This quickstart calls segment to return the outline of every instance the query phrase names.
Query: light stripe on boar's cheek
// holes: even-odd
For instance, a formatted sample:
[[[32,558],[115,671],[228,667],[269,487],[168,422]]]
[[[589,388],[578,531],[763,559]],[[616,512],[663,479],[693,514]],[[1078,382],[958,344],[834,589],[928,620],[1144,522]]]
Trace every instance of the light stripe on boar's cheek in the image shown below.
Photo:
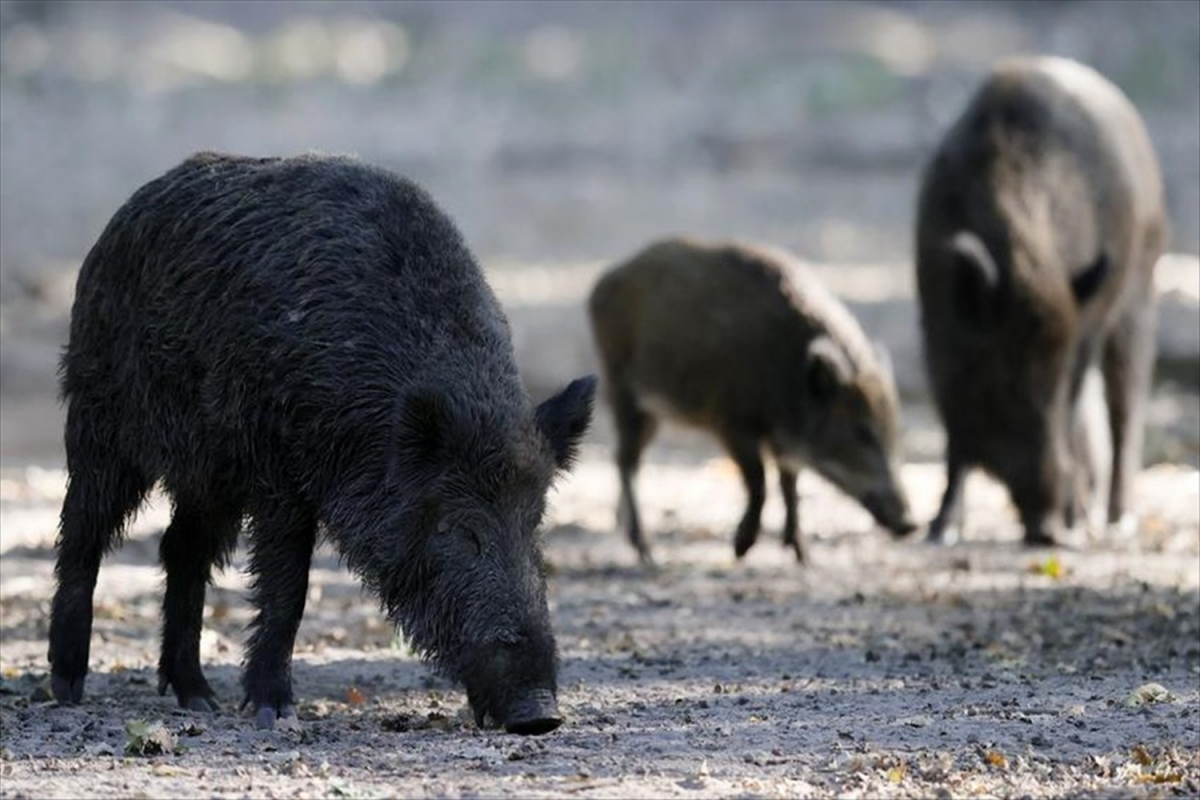
[[[830,401],[837,393],[841,385],[848,382],[850,377],[850,367],[838,345],[828,335],[820,335],[810,343],[808,353],[807,378],[808,390],[815,399],[824,402]]]
[[[980,324],[989,324],[993,318],[994,293],[999,284],[999,273],[995,262],[983,241],[971,231],[960,231],[950,242],[949,248],[953,266],[953,281],[956,309],[966,322]]]

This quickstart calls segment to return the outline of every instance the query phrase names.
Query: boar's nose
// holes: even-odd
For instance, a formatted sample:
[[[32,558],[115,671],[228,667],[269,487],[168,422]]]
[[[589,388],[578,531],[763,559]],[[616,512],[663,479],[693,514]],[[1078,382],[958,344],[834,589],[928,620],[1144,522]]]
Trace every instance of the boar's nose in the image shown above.
[[[563,720],[558,711],[557,703],[554,694],[547,690],[534,690],[520,697],[509,705],[504,725],[506,732],[522,735],[540,735],[551,732],[562,724]]]
[[[894,493],[870,494],[863,499],[863,504],[879,523],[888,529],[897,537],[903,537],[916,530],[917,525],[912,516],[911,511],[904,497]]]
[[[898,520],[890,528],[897,537],[901,537],[906,536],[917,529],[917,524],[912,518],[910,514],[906,511],[903,517]]]

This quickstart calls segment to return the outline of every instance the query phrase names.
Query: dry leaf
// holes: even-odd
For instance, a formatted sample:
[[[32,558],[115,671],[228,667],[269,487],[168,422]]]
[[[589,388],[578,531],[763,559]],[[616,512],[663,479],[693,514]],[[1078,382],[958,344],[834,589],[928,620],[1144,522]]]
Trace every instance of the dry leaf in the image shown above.
[[[365,702],[365,698],[361,691],[356,686],[351,686],[347,691],[347,701],[350,705],[359,706]]]
[[[429,728],[442,731],[449,731],[452,727],[453,721],[445,715],[437,712],[429,712],[427,715],[427,724]]]
[[[1175,772],[1168,772],[1166,773],[1157,773],[1143,774],[1135,778],[1138,782],[1159,784],[1168,783],[1177,783],[1183,781],[1183,774]]]
[[[891,768],[887,774],[887,778],[890,783],[897,784],[901,783],[905,777],[907,772],[907,766],[906,762],[901,762],[901,763]]]
[[[1172,702],[1176,700],[1175,696],[1160,684],[1152,682],[1138,687],[1125,698],[1122,704],[1126,707],[1138,707],[1155,703]]]
[[[988,750],[983,753],[983,758],[984,762],[991,766],[1002,769],[1007,767],[1008,763],[1007,759],[1003,754],[998,751],[992,750]]]
[[[161,721],[148,722],[143,720],[133,720],[126,723],[127,740],[125,750],[126,755],[145,756],[162,755],[176,750],[176,736],[166,728]]]
[[[94,617],[97,619],[103,619],[121,621],[125,621],[126,617],[126,607],[118,601],[102,601],[95,604],[94,609]]]
[[[1157,533],[1161,533],[1168,530],[1168,525],[1166,520],[1159,514],[1147,514],[1142,521],[1142,526],[1146,532],[1153,534]]]
[[[1147,766],[1154,764],[1154,760],[1147,749],[1140,744],[1133,747],[1131,751],[1131,757],[1138,765]]]

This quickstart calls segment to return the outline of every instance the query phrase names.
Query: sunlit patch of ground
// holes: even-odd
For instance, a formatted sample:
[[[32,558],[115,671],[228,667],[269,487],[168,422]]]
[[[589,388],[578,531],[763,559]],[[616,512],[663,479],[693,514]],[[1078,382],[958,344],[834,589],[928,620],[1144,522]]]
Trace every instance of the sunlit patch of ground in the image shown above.
[[[772,496],[761,540],[742,564],[732,558],[731,534],[743,502],[739,481],[727,462],[706,449],[658,448],[640,476],[646,524],[661,567],[646,572],[614,525],[615,476],[602,447],[590,446],[574,474],[555,491],[546,533],[552,611],[562,662],[560,697],[568,724],[550,736],[529,740],[475,729],[460,690],[426,672],[331,553],[320,552],[295,655],[302,728],[263,734],[235,711],[242,640],[250,615],[241,571],[223,574],[209,594],[202,650],[206,671],[226,709],[216,716],[182,713],[154,691],[161,576],[154,564],[158,531],[167,522],[167,506],[157,499],[133,526],[128,543],[101,568],[87,697],[82,707],[64,710],[44,701],[46,616],[52,587],[54,521],[62,491],[62,472],[8,470],[0,479],[0,792],[5,796],[206,794],[212,796],[632,796],[928,796],[934,793],[1045,796],[1116,793],[1188,796],[1200,788],[1196,741],[1200,717],[1200,478],[1194,469],[1164,466],[1145,472],[1137,488],[1143,526],[1135,539],[1104,535],[1050,551],[1025,551],[1004,492],[982,477],[968,488],[972,525],[962,546],[939,550],[915,541],[893,542],[861,510],[816,477],[802,480],[801,503],[812,564],[802,569],[776,539],[781,510]],[[913,465],[903,474],[920,516],[934,509],[942,477],[934,465]],[[127,722],[162,722],[175,753],[126,756],[134,741]]]

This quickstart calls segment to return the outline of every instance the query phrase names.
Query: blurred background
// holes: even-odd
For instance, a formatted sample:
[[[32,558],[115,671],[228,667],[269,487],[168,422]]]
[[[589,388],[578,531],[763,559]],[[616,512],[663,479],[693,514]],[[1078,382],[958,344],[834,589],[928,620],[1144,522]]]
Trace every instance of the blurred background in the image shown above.
[[[79,263],[112,214],[135,189],[199,149],[278,156],[311,150],[354,154],[420,181],[458,222],[510,313],[523,374],[536,397],[596,365],[581,303],[602,268],[663,234],[735,237],[780,244],[812,263],[873,334],[891,346],[906,407],[908,455],[915,460],[940,458],[941,434],[926,400],[912,293],[911,229],[919,170],[934,145],[995,58],[1018,52],[1055,53],[1091,63],[1126,91],[1144,115],[1162,162],[1174,225],[1172,253],[1161,265],[1160,366],[1149,435],[1150,460],[1200,460],[1200,270],[1200,5],[1195,2],[561,2],[57,2],[2,0],[0,18],[0,463],[61,466],[61,414],[54,379]],[[607,413],[599,413],[594,442],[607,438]]]

